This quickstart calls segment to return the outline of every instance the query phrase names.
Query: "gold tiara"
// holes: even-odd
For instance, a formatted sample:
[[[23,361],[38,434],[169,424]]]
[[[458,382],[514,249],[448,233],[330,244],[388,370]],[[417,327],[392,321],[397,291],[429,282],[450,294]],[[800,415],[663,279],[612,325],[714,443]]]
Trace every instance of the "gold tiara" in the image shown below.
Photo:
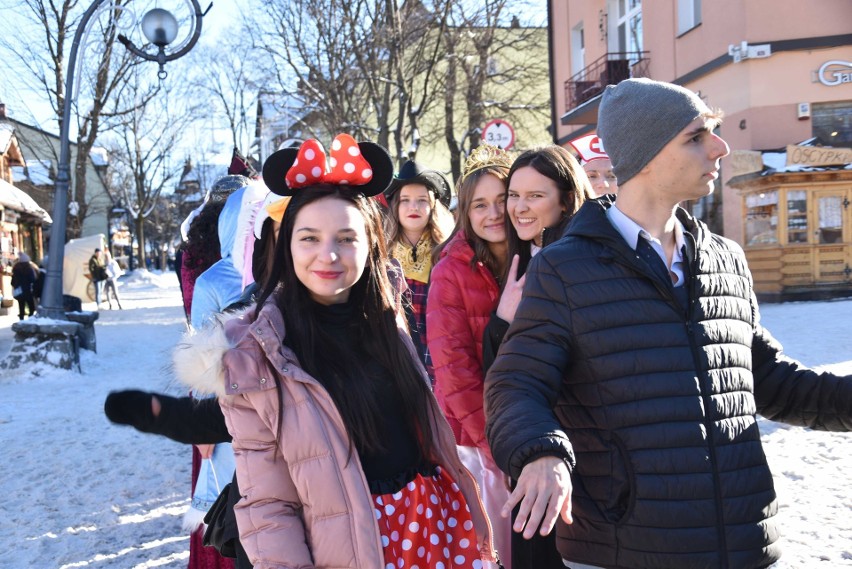
[[[510,169],[514,160],[514,155],[496,146],[485,144],[481,144],[472,150],[466,159],[464,165],[464,169],[461,177],[459,183],[478,170],[492,166]]]

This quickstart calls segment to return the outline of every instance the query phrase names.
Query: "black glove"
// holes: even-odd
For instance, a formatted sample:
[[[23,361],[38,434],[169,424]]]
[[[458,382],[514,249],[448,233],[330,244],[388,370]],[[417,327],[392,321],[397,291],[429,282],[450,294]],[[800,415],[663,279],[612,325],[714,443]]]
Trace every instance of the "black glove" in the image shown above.
[[[143,432],[150,432],[156,420],[152,411],[152,398],[154,394],[137,390],[113,391],[107,397],[104,404],[104,411],[108,419],[113,423],[130,425]]]

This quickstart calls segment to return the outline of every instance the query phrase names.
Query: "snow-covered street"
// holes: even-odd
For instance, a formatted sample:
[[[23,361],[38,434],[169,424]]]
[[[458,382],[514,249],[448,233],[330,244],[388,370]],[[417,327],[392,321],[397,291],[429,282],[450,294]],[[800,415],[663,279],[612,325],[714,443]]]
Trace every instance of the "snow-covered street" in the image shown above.
[[[0,438],[3,442],[2,486],[4,498],[0,504],[0,545],[4,552],[0,568],[185,568],[188,557],[188,537],[181,530],[181,515],[189,503],[190,447],[109,423],[103,413],[103,400],[111,390],[134,388],[180,395],[185,391],[174,383],[169,368],[169,353],[186,327],[177,282],[173,274],[137,273],[121,280],[124,311],[102,310],[96,326],[98,354],[82,351],[82,374],[40,367],[28,371],[0,372]],[[852,567],[852,434],[827,434],[761,421],[763,436],[781,505],[784,557],[777,569]],[[763,322],[794,358],[813,365],[852,375],[852,300],[762,306]],[[0,348],[8,351],[12,318],[3,317]]]

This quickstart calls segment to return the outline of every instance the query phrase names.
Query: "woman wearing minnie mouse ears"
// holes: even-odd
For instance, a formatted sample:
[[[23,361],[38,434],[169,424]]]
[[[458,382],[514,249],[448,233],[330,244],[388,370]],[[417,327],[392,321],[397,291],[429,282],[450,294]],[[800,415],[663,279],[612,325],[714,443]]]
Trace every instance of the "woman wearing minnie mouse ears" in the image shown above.
[[[233,440],[241,499],[235,508],[241,541],[255,567],[331,567],[338,568],[441,567],[480,568],[484,561],[496,561],[490,526],[473,478],[457,457],[454,437],[431,392],[423,365],[417,358],[401,314],[399,295],[389,276],[389,264],[377,201],[370,199],[387,188],[393,175],[392,160],[382,147],[341,134],[335,139],[327,166],[324,148],[315,140],[308,141],[299,149],[283,149],[268,158],[263,169],[264,182],[274,193],[291,196],[283,216],[269,281],[255,306],[185,339],[173,358],[178,376],[196,389],[217,393]]]

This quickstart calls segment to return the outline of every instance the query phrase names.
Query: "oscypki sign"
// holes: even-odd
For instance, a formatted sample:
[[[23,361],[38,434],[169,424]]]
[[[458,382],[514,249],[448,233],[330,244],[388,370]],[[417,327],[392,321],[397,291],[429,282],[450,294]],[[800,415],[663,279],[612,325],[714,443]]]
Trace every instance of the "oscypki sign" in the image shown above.
[[[493,119],[486,124],[482,132],[482,140],[487,144],[493,145],[505,150],[509,149],[513,146],[515,139],[515,135],[514,130],[508,122],[500,119]]]

